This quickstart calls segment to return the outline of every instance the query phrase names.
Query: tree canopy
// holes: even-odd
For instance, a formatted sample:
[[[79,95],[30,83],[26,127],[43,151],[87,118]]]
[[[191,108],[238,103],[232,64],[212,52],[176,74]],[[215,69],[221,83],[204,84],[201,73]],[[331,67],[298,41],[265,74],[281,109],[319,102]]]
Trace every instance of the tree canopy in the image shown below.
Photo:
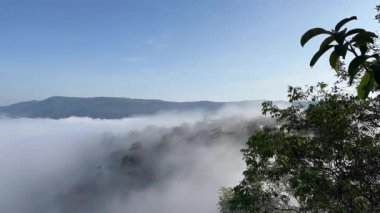
[[[301,41],[302,46],[315,36],[324,34],[328,37],[322,42],[320,48],[310,61],[312,67],[322,55],[331,49],[329,62],[332,68],[337,71],[339,81],[348,80],[349,85],[357,85],[357,96],[344,90],[336,84],[330,88],[324,82],[304,89],[297,87],[289,87],[288,96],[291,106],[287,108],[279,108],[271,102],[264,102],[262,112],[278,121],[276,126],[266,126],[254,133],[249,139],[246,147],[242,151],[246,165],[246,169],[243,173],[243,179],[238,185],[231,189],[225,188],[221,191],[220,204],[221,212],[227,213],[256,212],[380,212],[380,97],[377,93],[369,94],[380,89],[380,56],[375,40],[378,36],[374,33],[361,28],[349,30],[341,28],[346,24],[357,18],[353,16],[342,20],[330,31],[320,28],[315,28],[308,31],[302,36]],[[353,56],[347,68],[343,65],[348,52]],[[376,6],[377,12],[380,13],[380,6]],[[380,15],[375,18],[380,21]]]
[[[289,87],[289,97],[293,105],[285,109],[281,109],[269,102],[265,102],[263,106],[263,113],[271,116],[279,122],[279,127],[266,127],[254,134],[247,142],[247,148],[242,150],[247,167],[244,173],[244,180],[233,189],[234,195],[230,202],[234,209],[243,209],[247,212],[274,212],[279,211],[302,212],[308,211],[317,212],[380,212],[380,149],[379,142],[380,134],[378,130],[380,121],[380,96],[362,101],[355,96],[344,93],[337,87],[333,87],[331,91],[326,90],[326,84],[321,83],[314,87],[308,87],[305,91],[298,87]],[[310,103],[307,107],[304,102],[306,101]]]

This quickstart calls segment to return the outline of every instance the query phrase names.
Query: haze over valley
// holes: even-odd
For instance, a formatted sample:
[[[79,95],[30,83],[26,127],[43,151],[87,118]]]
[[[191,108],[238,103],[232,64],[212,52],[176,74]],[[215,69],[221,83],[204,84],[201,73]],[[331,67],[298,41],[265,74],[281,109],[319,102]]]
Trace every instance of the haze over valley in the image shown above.
[[[4,172],[0,181],[0,212],[17,213],[62,213],[69,212],[88,213],[93,212],[100,213],[107,212],[111,213],[128,212],[140,213],[153,212],[163,213],[172,212],[219,212],[217,207],[219,188],[226,186],[232,186],[238,183],[244,166],[240,150],[249,136],[262,125],[272,123],[269,119],[260,117],[260,109],[256,104],[243,106],[224,106],[216,110],[174,111],[121,119],[98,119],[74,117],[61,119],[21,118],[13,118],[1,117],[0,122],[0,170]]]

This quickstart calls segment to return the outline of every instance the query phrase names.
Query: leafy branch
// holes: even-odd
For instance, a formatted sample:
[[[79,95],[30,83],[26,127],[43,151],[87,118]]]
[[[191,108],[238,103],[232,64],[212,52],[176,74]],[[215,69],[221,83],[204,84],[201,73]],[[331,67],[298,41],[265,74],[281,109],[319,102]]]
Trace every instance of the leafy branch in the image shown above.
[[[356,28],[348,31],[347,28],[341,29],[345,24],[353,20],[357,20],[357,16],[352,16],[352,17],[344,19],[337,23],[334,29],[329,31],[319,27],[308,30],[301,38],[301,46],[303,46],[312,38],[319,35],[328,35],[322,42],[318,51],[315,53],[310,62],[310,66],[313,67],[322,55],[324,55],[328,50],[332,49],[329,59],[330,66],[337,72],[340,68],[340,66],[346,58],[348,52],[353,55],[353,59],[350,61],[346,75],[349,77],[349,85],[353,84],[355,78],[361,75],[361,80],[357,88],[358,98],[363,99],[367,98],[370,92],[379,89],[380,81],[380,54],[374,51],[375,39],[379,37],[374,33],[361,28]]]

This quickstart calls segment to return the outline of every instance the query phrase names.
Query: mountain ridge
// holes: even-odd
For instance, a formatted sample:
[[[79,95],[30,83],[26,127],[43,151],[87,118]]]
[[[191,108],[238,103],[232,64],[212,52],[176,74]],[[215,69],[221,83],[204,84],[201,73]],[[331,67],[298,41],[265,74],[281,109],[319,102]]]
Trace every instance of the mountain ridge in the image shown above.
[[[165,111],[178,111],[201,110],[208,112],[215,111],[225,106],[231,105],[248,104],[252,103],[260,105],[263,100],[250,101],[228,102],[200,101],[191,101],[183,102],[167,101],[156,99],[139,99],[119,97],[85,97],[87,98],[77,97],[53,96],[42,100],[34,100],[21,102],[5,106],[0,106],[0,114],[4,116],[15,118],[23,117],[32,118],[48,118],[57,119],[75,116],[76,117],[86,117],[106,119],[117,119],[143,115],[150,115]]]

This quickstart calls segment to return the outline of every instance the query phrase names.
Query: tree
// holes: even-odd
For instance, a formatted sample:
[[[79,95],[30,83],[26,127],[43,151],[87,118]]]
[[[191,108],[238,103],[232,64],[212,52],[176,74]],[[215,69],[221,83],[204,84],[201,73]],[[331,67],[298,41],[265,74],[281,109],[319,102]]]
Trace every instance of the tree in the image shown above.
[[[344,25],[357,18],[353,17],[341,20],[331,32],[321,28],[315,28],[308,31],[302,36],[301,41],[302,46],[315,36],[323,34],[329,35],[322,43],[320,48],[310,61],[312,67],[322,55],[332,48],[329,61],[331,66],[337,72],[339,81],[348,80],[349,85],[357,85],[358,96],[346,92],[336,84],[330,89],[323,83],[303,89],[299,87],[289,87],[288,95],[291,106],[282,110],[271,102],[263,102],[263,115],[268,115],[277,120],[278,125],[264,127],[249,138],[246,148],[242,150],[247,167],[243,173],[244,177],[240,184],[231,189],[224,189],[229,193],[221,193],[221,210],[228,208],[229,212],[236,210],[249,212],[380,212],[380,95],[368,97],[369,93],[379,89],[380,81],[380,66],[379,51],[375,44],[376,34],[363,29],[341,30]],[[344,63],[347,53],[351,53],[353,57],[346,70]],[[376,6],[378,14],[376,18],[380,23],[380,6]]]
[[[247,148],[242,150],[247,167],[244,173],[244,180],[233,189],[233,196],[230,200],[231,209],[243,209],[247,212],[374,212],[380,211],[380,146],[379,141],[380,135],[378,130],[380,122],[380,97],[370,98],[364,101],[343,92],[338,87],[333,87],[329,93],[326,84],[321,83],[314,87],[308,87],[305,91],[298,87],[289,87],[289,99],[292,104],[289,108],[281,109],[269,102],[263,103],[263,113],[268,114],[279,122],[280,127],[267,127],[255,133],[247,142]],[[310,103],[307,107],[304,103]]]
[[[226,187],[222,187],[219,192],[220,193],[218,205],[219,207],[220,213],[244,213],[243,210],[236,209],[232,209],[230,208],[230,204],[231,198],[232,200],[235,195],[233,189],[231,188]]]
[[[357,94],[359,98],[363,99],[367,98],[370,92],[380,88],[380,56],[375,44],[375,39],[379,37],[375,33],[359,28],[347,30],[347,28],[341,29],[345,24],[358,18],[354,16],[349,18],[346,18],[337,23],[334,29],[329,31],[319,27],[308,30],[301,38],[301,45],[303,46],[312,38],[319,35],[325,35],[329,36],[321,43],[319,50],[315,53],[310,62],[310,66],[314,66],[318,59],[329,50],[332,49],[329,59],[330,65],[340,76],[344,78],[348,77],[348,81],[349,85],[352,85],[354,81],[361,78],[360,82],[357,87]],[[353,57],[348,66],[347,72],[343,66],[347,53],[351,53]],[[379,13],[380,10],[380,6],[375,7]],[[380,22],[380,16],[378,15],[376,17]]]

